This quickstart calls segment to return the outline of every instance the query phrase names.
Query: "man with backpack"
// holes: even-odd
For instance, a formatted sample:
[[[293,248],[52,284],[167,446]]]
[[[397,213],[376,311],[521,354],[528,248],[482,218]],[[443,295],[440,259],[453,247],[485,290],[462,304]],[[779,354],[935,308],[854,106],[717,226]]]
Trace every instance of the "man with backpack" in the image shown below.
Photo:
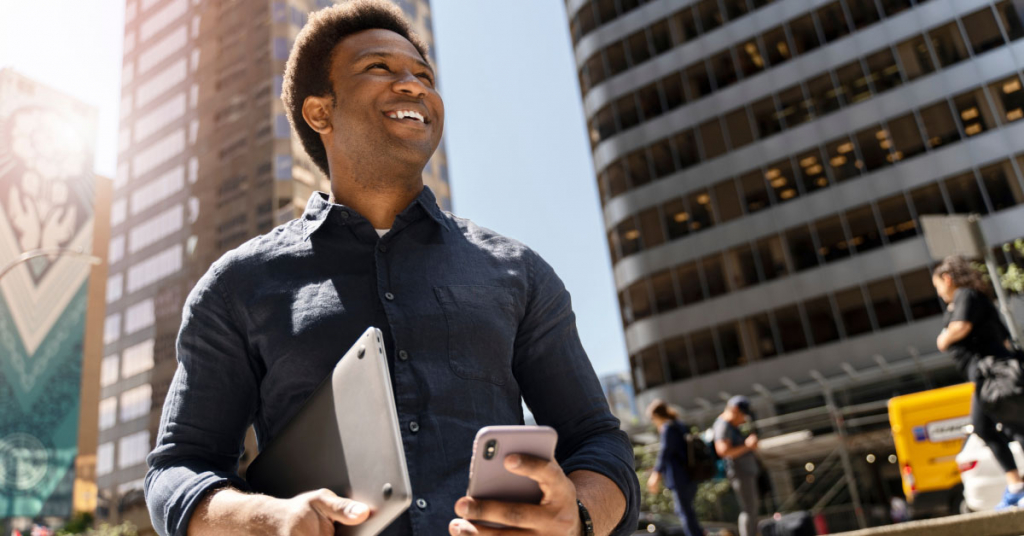
[[[754,420],[749,401],[745,396],[737,395],[728,400],[726,409],[716,420],[713,426],[714,432],[715,448],[718,455],[726,460],[727,476],[736,495],[741,511],[738,521],[740,536],[757,536],[757,517],[759,505],[759,494],[758,477],[761,469],[755,454],[758,447],[758,437],[755,433],[745,434],[739,429],[743,424]]]
[[[698,521],[694,506],[694,502],[698,483],[711,477],[714,473],[715,463],[706,444],[701,439],[690,434],[688,425],[679,420],[679,414],[661,399],[656,399],[647,407],[647,416],[659,431],[661,447],[655,468],[648,481],[648,490],[653,494],[657,493],[662,482],[672,491],[676,513],[682,523],[685,536],[702,536],[704,532]]]

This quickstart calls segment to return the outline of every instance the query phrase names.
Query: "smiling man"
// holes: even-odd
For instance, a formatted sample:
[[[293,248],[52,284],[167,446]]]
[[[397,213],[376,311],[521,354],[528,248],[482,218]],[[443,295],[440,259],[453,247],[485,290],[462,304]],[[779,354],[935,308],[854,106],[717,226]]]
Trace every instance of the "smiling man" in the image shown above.
[[[157,446],[150,456],[145,492],[155,528],[163,535],[244,534],[334,535],[334,523],[356,525],[372,515],[365,506],[322,489],[285,500],[250,493],[236,473],[247,426],[254,425],[260,447],[270,443],[352,343],[371,324],[383,330],[415,503],[384,535],[499,534],[475,521],[497,522],[536,535],[633,534],[640,496],[629,441],[611,414],[578,336],[568,293],[549,265],[527,246],[440,210],[421,173],[441,140],[445,111],[425,48],[399,10],[385,1],[357,0],[314,13],[298,37],[286,68],[283,99],[291,120],[313,162],[331,178],[331,194],[313,193],[302,216],[223,255],[197,284],[187,300],[177,344],[178,367],[164,406]],[[505,467],[539,482],[545,496],[540,505],[479,501],[464,497],[473,438],[481,426],[523,423],[522,399],[540,424],[553,426],[560,434],[555,461],[510,456]]]

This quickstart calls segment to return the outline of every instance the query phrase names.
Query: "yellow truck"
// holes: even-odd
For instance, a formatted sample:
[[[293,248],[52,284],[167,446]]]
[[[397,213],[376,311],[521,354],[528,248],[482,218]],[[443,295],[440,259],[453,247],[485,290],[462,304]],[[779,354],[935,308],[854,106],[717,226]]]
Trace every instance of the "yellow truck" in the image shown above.
[[[968,434],[969,417],[974,384],[965,383],[896,397],[889,401],[888,410],[905,496],[918,515],[929,513],[958,513],[963,497],[963,489],[956,459]]]

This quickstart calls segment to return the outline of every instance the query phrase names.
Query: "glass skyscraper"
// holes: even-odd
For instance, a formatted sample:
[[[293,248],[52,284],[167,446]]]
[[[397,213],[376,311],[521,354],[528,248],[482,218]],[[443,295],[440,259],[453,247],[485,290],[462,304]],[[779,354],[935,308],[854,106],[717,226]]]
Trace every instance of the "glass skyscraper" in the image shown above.
[[[824,391],[834,394],[838,405],[881,404],[895,394],[961,381],[935,346],[944,308],[929,282],[933,264],[920,234],[922,214],[978,213],[991,247],[1024,235],[1024,136],[1022,3],[1006,0],[566,0],[566,5],[632,373],[641,408],[656,396],[682,407],[693,421],[706,422],[719,413],[730,394],[750,394],[765,417],[825,406]],[[869,448],[889,449],[881,438]]]

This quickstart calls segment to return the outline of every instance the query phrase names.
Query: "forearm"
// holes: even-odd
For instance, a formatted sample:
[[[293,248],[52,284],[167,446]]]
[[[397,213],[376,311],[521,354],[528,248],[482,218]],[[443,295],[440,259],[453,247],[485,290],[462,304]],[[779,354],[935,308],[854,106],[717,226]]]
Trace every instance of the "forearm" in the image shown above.
[[[954,344],[964,339],[972,331],[972,323],[961,321],[954,321],[949,324],[940,334],[937,339],[937,346],[940,351],[944,351]]]
[[[719,455],[722,457],[730,459],[734,459],[753,451],[754,450],[745,445],[738,446],[730,447]]]
[[[575,486],[577,497],[587,509],[594,524],[595,534],[603,536],[611,534],[622,519],[626,508],[626,499],[619,487],[610,479],[598,473],[585,470],[572,471],[568,476]]]
[[[245,493],[233,488],[221,488],[212,491],[205,496],[193,512],[188,527],[187,536],[202,536],[209,535],[240,536],[270,534],[274,533],[271,520],[267,513],[271,510],[270,505],[277,500],[269,496]]]

